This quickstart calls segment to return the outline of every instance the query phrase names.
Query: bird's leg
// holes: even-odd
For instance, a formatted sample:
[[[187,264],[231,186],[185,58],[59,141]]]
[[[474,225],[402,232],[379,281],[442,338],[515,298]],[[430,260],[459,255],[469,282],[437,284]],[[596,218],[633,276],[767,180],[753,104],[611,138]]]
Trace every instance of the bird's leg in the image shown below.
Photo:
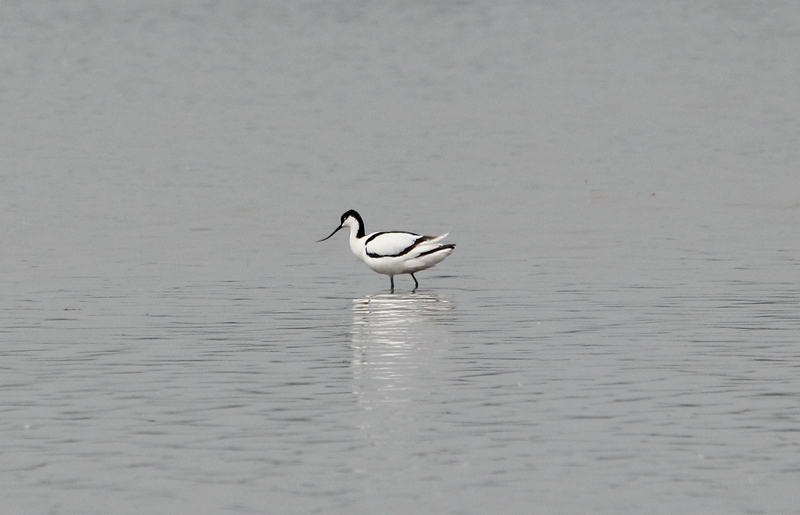
[[[413,278],[415,283],[415,287],[413,291],[416,291],[419,285],[418,282],[413,273],[409,275]]]
[[[390,284],[391,288],[390,292],[393,293],[394,291],[394,285],[393,276],[390,275]]]

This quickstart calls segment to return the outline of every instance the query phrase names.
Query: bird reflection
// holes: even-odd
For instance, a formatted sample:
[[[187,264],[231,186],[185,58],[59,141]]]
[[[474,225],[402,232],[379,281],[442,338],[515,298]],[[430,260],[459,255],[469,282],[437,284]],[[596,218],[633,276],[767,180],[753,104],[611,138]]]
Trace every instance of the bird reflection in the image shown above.
[[[450,337],[453,303],[434,294],[411,293],[407,294],[381,294],[353,300],[353,330],[352,335],[354,392],[365,409],[372,409],[381,404],[409,402],[419,395],[426,395],[426,387],[437,374],[441,354],[446,352]]]

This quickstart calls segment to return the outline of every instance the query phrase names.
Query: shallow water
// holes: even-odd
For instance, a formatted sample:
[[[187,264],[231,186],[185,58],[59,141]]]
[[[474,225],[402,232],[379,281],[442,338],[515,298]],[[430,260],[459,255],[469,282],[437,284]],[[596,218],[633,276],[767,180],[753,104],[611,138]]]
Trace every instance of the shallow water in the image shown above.
[[[19,513],[794,513],[800,500],[800,250],[798,48],[800,7],[794,2],[642,2],[317,4],[144,2],[30,2],[0,6],[0,142],[0,393],[0,500],[5,511]],[[408,276],[396,277],[397,292],[351,256],[343,234],[319,244],[349,208],[360,210],[368,229],[449,233],[457,251],[434,269],[418,274],[419,291]]]

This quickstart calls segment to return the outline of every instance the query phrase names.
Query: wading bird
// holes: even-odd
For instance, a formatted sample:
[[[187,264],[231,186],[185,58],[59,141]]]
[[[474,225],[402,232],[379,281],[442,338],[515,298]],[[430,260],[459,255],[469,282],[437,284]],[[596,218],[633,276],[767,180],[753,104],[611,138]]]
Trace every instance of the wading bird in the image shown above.
[[[349,227],[350,233],[349,240],[351,251],[373,271],[390,276],[391,291],[394,291],[394,275],[410,274],[414,281],[416,290],[419,284],[414,274],[438,264],[453,252],[456,244],[444,244],[440,243],[449,233],[434,237],[399,231],[366,234],[364,223],[360,215],[355,210],[349,210],[342,215],[340,225],[327,237],[319,241],[327,240],[344,227]]]

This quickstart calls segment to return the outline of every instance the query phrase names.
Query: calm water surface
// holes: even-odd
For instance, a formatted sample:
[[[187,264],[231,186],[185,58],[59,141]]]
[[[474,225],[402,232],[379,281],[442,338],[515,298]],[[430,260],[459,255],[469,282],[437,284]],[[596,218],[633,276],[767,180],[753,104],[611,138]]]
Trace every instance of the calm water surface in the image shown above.
[[[796,513],[800,500],[800,136],[799,4],[795,2],[419,2],[415,3],[25,2],[0,6],[0,391],[0,512],[17,514],[230,513],[608,513]],[[319,244],[348,208],[359,209],[369,230],[449,231],[458,248],[443,264],[419,274],[421,288],[412,294],[410,277],[397,277],[397,292],[351,256],[344,234]]]

